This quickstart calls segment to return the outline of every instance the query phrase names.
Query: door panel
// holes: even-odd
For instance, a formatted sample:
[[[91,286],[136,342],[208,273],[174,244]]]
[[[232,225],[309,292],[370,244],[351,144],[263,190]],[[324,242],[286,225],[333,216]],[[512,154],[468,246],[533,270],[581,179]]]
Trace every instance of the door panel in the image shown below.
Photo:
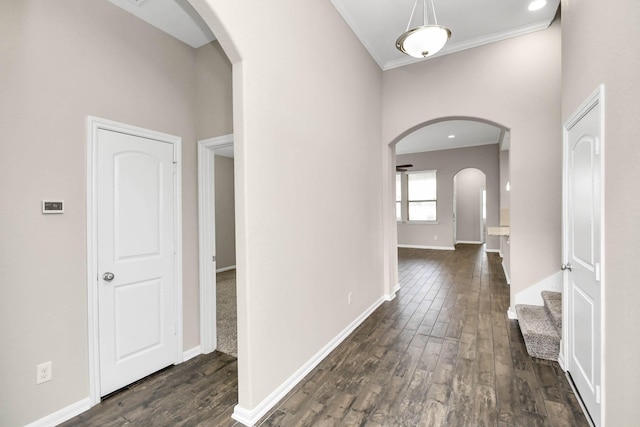
[[[599,426],[600,416],[600,398],[599,393],[600,377],[601,315],[600,278],[595,276],[601,256],[600,227],[601,192],[600,183],[600,135],[601,105],[597,103],[579,119],[565,132],[565,178],[566,198],[565,251],[567,260],[573,268],[566,270],[567,307],[568,331],[567,337],[568,345],[567,368],[584,403],[595,424]]]
[[[163,165],[160,160],[143,153],[134,153],[127,152],[114,155],[115,181],[114,185],[115,221],[114,228],[116,243],[116,259],[121,260],[133,257],[156,256],[160,255],[160,235],[159,231],[162,227],[162,211],[161,206],[163,186],[162,171]],[[134,181],[138,185],[130,185]],[[140,191],[141,187],[147,191]]]
[[[145,351],[152,350],[162,344],[161,335],[163,319],[162,315],[162,284],[159,279],[123,284],[114,288],[115,334],[115,351],[116,363],[120,363],[129,358],[134,357]],[[141,304],[144,304],[144,310],[140,309]]]
[[[581,377],[583,377],[588,388],[593,394],[594,386],[594,339],[592,338],[594,334],[594,300],[580,290],[579,284],[572,284],[573,291],[574,321],[572,322],[573,328],[572,341],[573,345],[572,360]]]
[[[174,305],[175,273],[174,214],[174,186],[173,145],[166,142],[100,129],[97,138],[97,164],[98,298],[101,396],[107,394],[176,362],[177,352]],[[115,277],[110,281],[102,276],[109,271]]]

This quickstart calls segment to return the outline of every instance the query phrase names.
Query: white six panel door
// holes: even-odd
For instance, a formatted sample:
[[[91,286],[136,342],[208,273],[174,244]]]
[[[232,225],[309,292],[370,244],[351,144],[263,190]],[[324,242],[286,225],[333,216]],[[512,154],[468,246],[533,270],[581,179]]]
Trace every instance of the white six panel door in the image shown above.
[[[99,331],[101,396],[107,394],[176,362],[177,340],[174,307],[175,241],[174,234],[174,157],[172,144],[117,132],[99,129],[97,143],[97,207]]]
[[[596,425],[600,423],[600,355],[601,337],[600,265],[601,261],[600,210],[601,190],[600,175],[600,105],[599,103],[572,126],[567,135],[568,151],[566,160],[567,196],[567,230],[568,258],[572,268],[568,273],[568,334],[568,369],[585,405]]]

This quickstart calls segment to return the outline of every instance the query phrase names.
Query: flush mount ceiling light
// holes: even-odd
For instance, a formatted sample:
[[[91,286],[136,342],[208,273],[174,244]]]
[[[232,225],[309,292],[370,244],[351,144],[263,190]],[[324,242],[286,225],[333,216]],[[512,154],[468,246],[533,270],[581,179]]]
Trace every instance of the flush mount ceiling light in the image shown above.
[[[534,0],[529,4],[528,9],[530,11],[535,11],[541,9],[546,5],[547,1],[545,0]]]
[[[418,0],[415,1],[406,31],[396,40],[396,47],[402,52],[416,58],[424,58],[432,56],[442,49],[451,36],[451,31],[447,28],[438,25],[434,7],[433,0],[430,0],[434,19],[434,25],[429,25],[428,21],[427,0],[423,0],[423,25],[409,29],[417,6]]]

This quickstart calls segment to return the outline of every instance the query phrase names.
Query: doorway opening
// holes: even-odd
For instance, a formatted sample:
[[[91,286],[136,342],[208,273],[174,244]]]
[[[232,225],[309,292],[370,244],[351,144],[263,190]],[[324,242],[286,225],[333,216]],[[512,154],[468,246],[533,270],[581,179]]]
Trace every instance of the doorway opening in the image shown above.
[[[426,122],[409,130],[391,143],[390,147],[395,150],[395,196],[391,193],[396,206],[395,236],[398,247],[425,249],[454,250],[456,243],[486,244],[486,251],[500,252],[500,239],[486,233],[487,227],[499,225],[501,200],[500,182],[502,178],[500,153],[508,142],[508,131],[505,127],[487,120],[469,117],[447,117]],[[403,176],[431,171],[435,177],[435,197],[418,201],[430,203],[435,211],[429,221],[413,221],[410,215],[405,215],[402,209],[412,201],[408,180]],[[389,271],[397,271],[397,265],[391,265]]]
[[[201,351],[205,354],[217,350],[237,357],[237,320],[235,224],[235,198],[233,136],[227,135],[198,142],[199,174],[200,262],[200,311]]]
[[[563,296],[562,345],[561,354],[564,366],[588,415],[597,426],[601,421],[602,402],[605,398],[604,382],[602,378],[603,345],[602,304],[606,287],[604,281],[604,261],[602,239],[604,232],[603,223],[604,189],[602,185],[604,142],[604,86],[600,86],[567,121],[563,128],[563,261],[562,268],[564,277]]]
[[[87,162],[87,279],[89,331],[90,405],[98,404],[103,396],[183,359],[182,320],[182,230],[181,202],[182,196],[181,138],[162,133],[96,117],[88,117]]]
[[[486,240],[486,174],[480,170],[475,168],[465,168],[457,173],[454,177],[453,201],[454,211],[454,240],[456,244],[460,243],[475,244],[484,244]]]

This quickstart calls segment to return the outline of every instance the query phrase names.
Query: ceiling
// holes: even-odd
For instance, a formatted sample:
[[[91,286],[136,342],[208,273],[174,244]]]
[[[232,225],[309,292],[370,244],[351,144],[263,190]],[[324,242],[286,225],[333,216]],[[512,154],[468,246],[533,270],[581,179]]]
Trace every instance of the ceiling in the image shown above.
[[[497,144],[501,143],[502,133],[502,129],[498,127],[481,122],[466,120],[449,120],[440,122],[416,130],[399,141],[396,146],[396,154],[405,154],[429,151],[433,151],[492,144]],[[454,138],[449,138],[452,134]]]
[[[471,48],[547,28],[555,17],[560,0],[548,0],[542,9],[532,12],[528,10],[529,0],[425,0],[434,4],[439,24],[448,27],[452,33],[451,39],[435,57]],[[415,0],[330,0],[382,70],[386,70],[425,60],[409,57],[396,49],[395,40],[406,30]],[[150,24],[191,46],[197,48],[214,40],[215,36],[187,0],[108,0],[113,4],[131,13]],[[410,27],[422,25],[423,2],[417,1],[416,11]],[[431,8],[427,4],[429,24],[434,23]]]
[[[108,0],[113,4],[136,16],[146,22],[181,41],[194,48],[198,48],[216,39],[212,32],[199,15],[186,0]]]
[[[442,50],[431,58],[483,45],[547,28],[555,17],[560,0],[547,0],[547,4],[541,9],[533,12],[528,10],[529,0],[433,0],[438,24],[449,28],[452,33],[451,38]],[[415,0],[330,0],[383,71],[425,60],[410,57],[397,50],[395,46],[396,39],[406,30]],[[411,28],[423,25],[423,2],[418,1]],[[428,2],[429,24],[434,24],[429,0]]]
[[[547,28],[552,22],[558,9],[560,0],[547,0],[547,4],[541,9],[533,12],[528,10],[529,0],[433,0],[439,25],[448,27],[452,33],[451,39],[440,52],[430,58],[441,56]],[[415,2],[416,10],[410,28],[422,25],[423,2],[414,0],[330,0],[383,71],[430,59],[418,59],[407,56],[396,49],[395,41],[406,29]],[[187,0],[108,0],[113,4],[131,13],[150,24],[195,48],[215,40],[215,36]],[[509,131],[503,135],[500,128],[480,122],[464,120],[450,120],[421,128],[402,139],[396,146],[397,154],[446,149],[500,143],[503,150],[509,148]],[[430,0],[427,0],[430,24],[434,24]],[[217,154],[232,156],[232,153]],[[456,138],[447,138],[453,134]]]

